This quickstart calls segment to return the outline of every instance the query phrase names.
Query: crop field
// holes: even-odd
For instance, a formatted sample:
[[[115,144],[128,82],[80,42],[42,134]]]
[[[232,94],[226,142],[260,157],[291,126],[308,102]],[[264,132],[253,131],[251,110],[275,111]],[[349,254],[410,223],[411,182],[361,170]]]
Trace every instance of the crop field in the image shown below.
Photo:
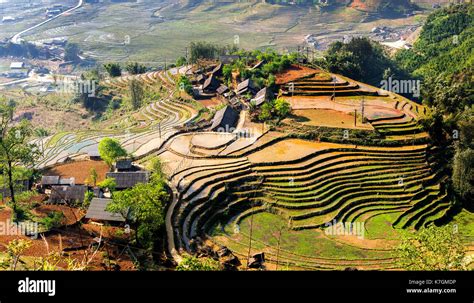
[[[239,47],[246,49],[264,49],[271,47],[280,50],[295,50],[298,45],[302,45],[304,37],[309,34],[314,34],[324,40],[342,39],[346,35],[368,34],[374,26],[382,24],[386,26],[400,27],[419,24],[420,20],[414,17],[403,19],[383,19],[361,23],[365,17],[364,13],[348,8],[339,8],[333,11],[323,13],[311,8],[291,7],[249,2],[221,3],[204,2],[198,5],[190,5],[180,1],[171,4],[167,1],[155,1],[147,0],[137,3],[87,4],[66,18],[59,18],[43,26],[40,30],[29,32],[24,38],[31,41],[39,41],[56,37],[67,37],[70,41],[79,43],[87,56],[100,62],[111,61],[139,61],[154,66],[161,66],[166,62],[173,62],[179,56],[185,55],[185,49],[191,41],[208,41],[223,44],[232,44],[237,43]]]

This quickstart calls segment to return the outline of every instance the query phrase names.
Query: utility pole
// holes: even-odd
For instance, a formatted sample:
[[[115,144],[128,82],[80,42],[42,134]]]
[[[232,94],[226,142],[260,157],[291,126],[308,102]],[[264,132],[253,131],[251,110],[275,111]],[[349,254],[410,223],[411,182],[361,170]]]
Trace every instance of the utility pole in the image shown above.
[[[280,247],[282,234],[282,231],[284,227],[283,225],[281,226],[280,226],[279,230],[279,234],[277,248],[276,265],[275,270],[278,270],[279,262]]]
[[[365,98],[366,97],[362,96],[361,112],[362,125],[363,123],[364,125],[364,114],[365,102]]]
[[[356,126],[357,116],[357,109],[355,109],[354,112],[354,126]]]

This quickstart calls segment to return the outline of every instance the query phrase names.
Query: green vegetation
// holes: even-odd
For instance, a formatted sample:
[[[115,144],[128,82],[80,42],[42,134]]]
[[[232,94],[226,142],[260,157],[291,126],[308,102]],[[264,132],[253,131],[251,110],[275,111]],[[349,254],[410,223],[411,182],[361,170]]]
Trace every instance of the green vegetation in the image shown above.
[[[465,256],[465,248],[458,234],[450,224],[442,227],[431,227],[423,229],[412,235],[407,234],[403,238],[402,242],[397,251],[401,268],[409,270],[464,270],[466,265],[462,262]]]
[[[142,106],[145,92],[144,91],[143,84],[139,81],[135,79],[132,79],[129,83],[128,85],[130,94],[130,104],[132,109],[135,110],[139,109]]]
[[[129,189],[115,192],[113,196],[113,202],[108,205],[108,210],[113,212],[120,213],[126,218],[130,218],[131,223],[136,231],[135,236],[136,243],[148,249],[153,249],[155,241],[159,238],[164,226],[164,206],[169,198],[165,183],[161,178],[151,178],[151,182],[146,184],[140,183]]]
[[[15,106],[13,102],[8,101],[4,98],[0,98],[0,114],[1,118],[0,131],[1,135],[0,140],[0,168],[4,176],[6,176],[9,191],[10,191],[11,203],[13,214],[13,220],[17,221],[17,201],[15,195],[15,180],[14,173],[17,167],[31,167],[39,152],[35,145],[30,143],[29,140],[33,133],[31,125],[27,120],[23,120],[19,123],[13,124],[13,117]]]
[[[61,226],[61,221],[63,220],[64,216],[62,212],[54,211],[50,213],[44,218],[41,221],[41,222],[45,227],[48,230]]]
[[[198,258],[194,256],[189,255],[185,255],[182,260],[176,268],[177,271],[215,271],[220,270],[222,269],[219,262],[213,259],[204,257],[202,258]]]
[[[387,70],[390,74],[394,73],[398,77],[402,75],[400,70],[396,66],[393,61],[386,57],[383,50],[380,45],[366,38],[354,38],[348,43],[336,42],[330,45],[324,60],[316,62],[332,72],[342,74],[350,78],[377,86],[379,85],[381,80],[387,76]]]
[[[131,74],[132,75],[141,74],[146,72],[147,68],[145,65],[140,64],[136,62],[131,62],[126,64],[125,70]]]
[[[126,151],[120,144],[118,140],[110,138],[105,138],[100,141],[100,142],[98,146],[98,150],[101,158],[111,167],[116,160],[123,157],[127,156],[127,152]]]
[[[186,76],[182,75],[181,75],[176,83],[177,87],[178,90],[186,92],[186,93],[191,95],[193,87],[191,82]]]
[[[104,68],[105,68],[110,77],[117,77],[121,76],[122,72],[122,71],[121,67],[119,63],[106,63],[108,64],[104,64]]]
[[[116,183],[115,178],[107,178],[97,184],[100,189],[106,190],[112,193],[115,191],[116,187]]]
[[[221,55],[228,53],[232,53],[237,50],[236,46],[220,46],[217,44],[206,42],[191,42],[189,47],[190,51],[190,59],[191,63],[197,63],[201,59],[217,59]]]
[[[429,16],[417,41],[411,50],[404,50],[397,54],[396,59],[398,64],[409,71],[415,76],[421,77],[424,82],[422,89],[423,102],[431,109],[429,114],[422,123],[441,150],[439,157],[445,167],[452,172],[452,183],[458,199],[469,205],[474,191],[472,169],[474,162],[472,151],[474,147],[473,136],[473,118],[474,112],[473,103],[474,97],[472,87],[474,74],[473,70],[474,64],[474,6],[467,4],[460,4],[447,7],[436,11]]]
[[[70,43],[68,42],[65,47],[65,51],[64,60],[66,61],[70,61],[75,62],[79,60],[79,55],[80,51],[79,46],[75,43]]]

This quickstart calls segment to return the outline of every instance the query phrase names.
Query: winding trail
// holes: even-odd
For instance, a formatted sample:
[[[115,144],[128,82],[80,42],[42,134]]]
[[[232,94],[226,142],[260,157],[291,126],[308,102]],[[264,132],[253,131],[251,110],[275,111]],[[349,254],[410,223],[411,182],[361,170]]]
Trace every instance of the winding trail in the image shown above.
[[[39,23],[16,34],[11,38],[11,42],[15,44],[19,44],[22,41],[21,36],[26,33],[39,27],[54,20],[79,8],[83,6],[83,0],[79,0],[77,5],[76,6],[65,11],[42,22]]]

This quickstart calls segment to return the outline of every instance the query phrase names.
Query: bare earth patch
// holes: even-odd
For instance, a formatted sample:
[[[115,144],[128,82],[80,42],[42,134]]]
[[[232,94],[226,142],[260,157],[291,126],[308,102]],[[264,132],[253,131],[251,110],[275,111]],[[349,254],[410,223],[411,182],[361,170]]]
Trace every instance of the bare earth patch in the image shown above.
[[[58,165],[44,172],[44,175],[48,176],[57,175],[66,178],[75,177],[75,184],[85,184],[86,180],[90,177],[90,172],[93,167],[96,171],[98,176],[97,182],[102,182],[105,178],[105,174],[109,171],[109,167],[102,161],[76,161],[70,163]]]

